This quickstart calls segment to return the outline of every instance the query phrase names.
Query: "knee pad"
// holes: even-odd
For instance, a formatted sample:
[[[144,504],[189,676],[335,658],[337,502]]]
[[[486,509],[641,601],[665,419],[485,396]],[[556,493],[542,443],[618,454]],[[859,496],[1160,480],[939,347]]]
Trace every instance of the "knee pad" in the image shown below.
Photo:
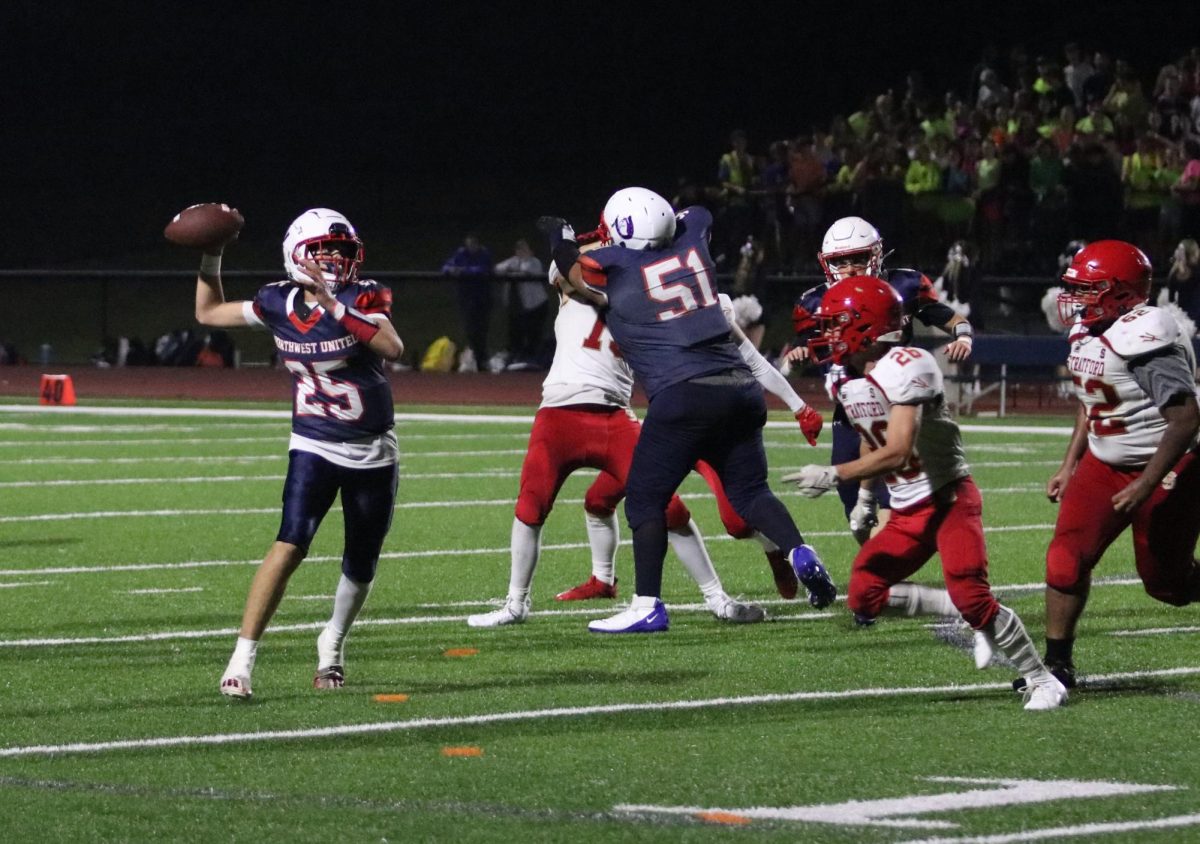
[[[344,555],[342,563],[342,573],[348,578],[359,583],[369,583],[373,581],[378,563],[378,557],[368,560],[354,560]]]
[[[514,514],[517,519],[523,523],[532,527],[542,526],[549,511],[549,508],[535,500],[532,496],[520,495],[517,501]]]
[[[1091,566],[1086,564],[1064,543],[1057,540],[1052,540],[1047,552],[1046,563],[1046,582],[1048,586],[1066,594],[1079,594],[1086,581],[1086,573],[1090,571]]]
[[[606,495],[598,494],[589,489],[585,495],[584,504],[584,508],[587,513],[602,517],[606,517],[610,516],[614,513],[619,500]]]
[[[857,619],[873,619],[880,615],[886,605],[889,587],[884,581],[871,577],[854,574],[851,578],[848,589],[847,600],[848,607]]]
[[[672,498],[666,510],[666,523],[668,530],[679,530],[687,526],[691,519],[690,511],[676,494]]]

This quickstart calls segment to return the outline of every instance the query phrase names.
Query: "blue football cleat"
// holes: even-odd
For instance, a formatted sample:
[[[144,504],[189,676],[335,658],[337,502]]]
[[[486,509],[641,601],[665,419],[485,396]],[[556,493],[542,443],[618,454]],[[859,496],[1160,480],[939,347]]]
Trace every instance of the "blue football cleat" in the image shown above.
[[[589,631],[600,633],[643,633],[666,632],[669,627],[669,618],[664,604],[659,598],[645,597],[635,595],[628,609],[611,617],[590,622],[588,626]]]
[[[810,546],[805,544],[792,549],[789,555],[790,562],[799,580],[807,590],[809,603],[815,608],[820,609],[827,607],[834,601],[837,595],[837,590],[815,550]]]

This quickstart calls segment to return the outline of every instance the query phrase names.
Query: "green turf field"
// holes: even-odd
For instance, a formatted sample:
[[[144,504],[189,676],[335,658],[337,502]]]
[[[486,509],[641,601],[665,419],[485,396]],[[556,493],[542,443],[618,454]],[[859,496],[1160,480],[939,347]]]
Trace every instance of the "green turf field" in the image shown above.
[[[340,558],[340,512],[332,512],[259,650],[252,703],[229,702],[216,692],[252,572],[276,531],[288,425],[282,410],[272,417],[0,411],[0,816],[6,841],[286,840],[627,841],[769,840],[850,842],[1095,840],[1200,841],[1200,766],[1191,743],[1200,709],[1197,613],[1153,603],[1135,582],[1127,538],[1102,562],[1075,654],[1084,683],[1062,711],[1028,714],[1009,687],[1010,669],[975,670],[960,636],[913,620],[890,620],[856,631],[841,601],[825,613],[778,599],[759,546],[725,538],[706,487],[693,475],[681,491],[703,530],[728,592],[764,603],[769,621],[737,628],[712,619],[675,559],[668,557],[665,592],[673,627],[661,635],[601,637],[586,632],[586,620],[612,613],[613,603],[555,604],[552,595],[586,578],[590,569],[581,504],[590,472],[569,480],[547,525],[530,620],[522,626],[479,631],[464,619],[506,592],[512,507],[531,409],[513,422],[411,419],[398,426],[403,454],[399,502],[372,598],[349,641],[346,689],[314,692],[315,638],[329,611]],[[966,433],[967,452],[984,495],[994,585],[1042,645],[1042,562],[1055,511],[1040,492],[1065,447],[1067,419],[1010,420]],[[785,500],[843,591],[854,549],[834,496],[812,502],[787,494]],[[828,452],[828,437],[813,451],[789,425],[767,431],[773,479]],[[625,545],[617,563],[624,597],[632,585],[632,555]],[[917,579],[939,583],[936,560]]]

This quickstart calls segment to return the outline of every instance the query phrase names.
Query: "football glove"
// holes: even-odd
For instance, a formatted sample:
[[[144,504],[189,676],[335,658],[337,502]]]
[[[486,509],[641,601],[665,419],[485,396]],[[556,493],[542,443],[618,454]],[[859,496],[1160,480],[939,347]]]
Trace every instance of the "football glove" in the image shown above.
[[[816,446],[818,437],[823,425],[823,419],[820,414],[807,404],[794,414],[804,437],[811,446]]]
[[[870,538],[871,530],[878,524],[877,509],[877,504],[874,494],[870,489],[860,488],[857,503],[851,511],[848,518],[851,532],[860,545]]]
[[[548,215],[539,218],[536,225],[539,231],[548,237],[551,251],[564,241],[576,242],[576,235],[572,226],[564,218]]]
[[[835,467],[810,464],[803,467],[797,472],[784,475],[782,481],[794,484],[801,495],[810,498],[817,498],[835,486],[838,480],[837,472]]]

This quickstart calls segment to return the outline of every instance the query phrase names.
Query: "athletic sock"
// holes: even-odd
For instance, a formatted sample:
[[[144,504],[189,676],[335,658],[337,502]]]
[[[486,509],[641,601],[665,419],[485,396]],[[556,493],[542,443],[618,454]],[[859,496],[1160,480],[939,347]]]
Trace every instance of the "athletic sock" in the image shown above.
[[[511,535],[511,564],[508,597],[519,602],[525,601],[529,594],[532,581],[539,558],[541,526],[530,526],[514,518]]]
[[[933,615],[945,617],[961,617],[946,590],[905,582],[893,584],[889,591],[886,613],[891,614],[900,614],[911,617],[919,615]]]
[[[690,520],[685,526],[676,530],[669,530],[668,536],[671,546],[683,564],[689,575],[700,587],[706,598],[709,597],[708,589],[715,588],[719,592],[721,587],[719,578],[713,566],[699,529],[694,520]]]
[[[329,665],[340,664],[345,639],[353,623],[371,591],[373,581],[364,583],[353,580],[343,573],[340,579],[335,593],[333,613],[322,635],[322,649],[336,652],[336,657],[331,653],[326,653],[325,658],[335,660]],[[323,664],[319,668],[330,667]]]
[[[1073,652],[1074,638],[1054,639],[1047,637],[1046,642],[1046,662],[1060,664],[1073,664]]]
[[[234,651],[229,660],[225,674],[250,677],[254,666],[258,641],[238,636]]]
[[[615,579],[615,557],[619,542],[619,523],[615,512],[607,515],[599,515],[585,511],[585,521],[592,558],[592,575],[604,583],[613,584]]]
[[[1020,674],[1031,679],[1044,679],[1049,673],[1039,657],[1035,645],[1029,637],[1019,617],[1010,608],[1000,605],[999,611],[983,630],[990,636],[998,649],[1009,659]]]

